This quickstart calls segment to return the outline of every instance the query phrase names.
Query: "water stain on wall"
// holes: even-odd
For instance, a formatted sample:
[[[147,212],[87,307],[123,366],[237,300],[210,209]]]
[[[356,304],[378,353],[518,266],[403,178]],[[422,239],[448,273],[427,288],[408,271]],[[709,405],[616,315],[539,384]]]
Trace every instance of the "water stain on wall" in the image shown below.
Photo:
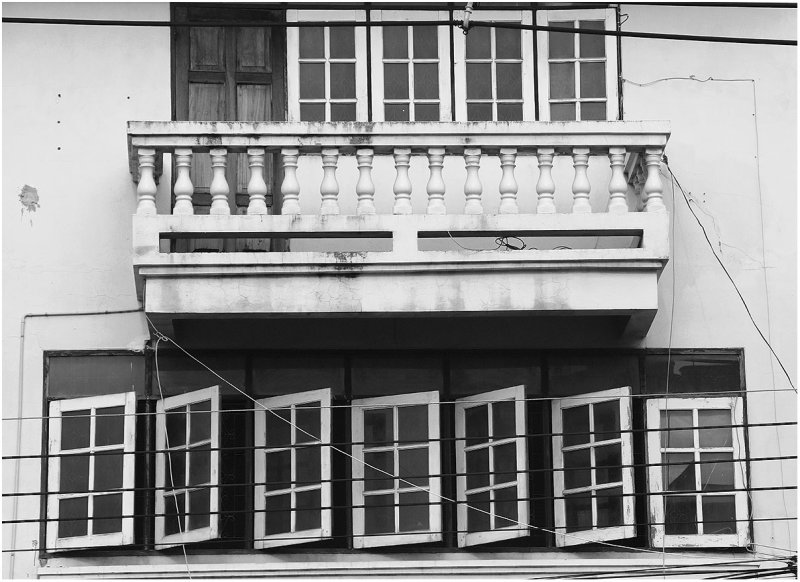
[[[22,188],[18,196],[22,206],[21,213],[26,211],[31,212],[35,212],[40,205],[39,202],[39,197],[37,189],[26,184]]]

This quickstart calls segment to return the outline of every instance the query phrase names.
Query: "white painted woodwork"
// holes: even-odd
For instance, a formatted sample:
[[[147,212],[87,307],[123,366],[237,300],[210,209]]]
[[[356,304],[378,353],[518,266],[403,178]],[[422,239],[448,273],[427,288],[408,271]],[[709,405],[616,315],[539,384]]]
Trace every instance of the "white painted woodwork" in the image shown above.
[[[327,148],[322,150],[322,156],[323,178],[321,183],[320,190],[322,200],[320,210],[320,215],[334,215],[339,214],[339,206],[338,202],[339,186],[336,177],[336,172],[338,161],[339,150],[336,148]]]
[[[502,174],[499,186],[500,199],[499,214],[517,214],[519,210],[517,203],[517,198],[518,186],[515,174],[517,148],[501,148],[499,157],[502,170]]]
[[[247,215],[262,215],[267,214],[266,196],[268,189],[264,177],[265,151],[263,148],[248,148],[247,153],[250,172],[250,176],[247,187],[249,202],[247,210]]]
[[[483,214],[483,209],[481,199],[483,189],[479,175],[481,152],[481,148],[465,148],[464,155],[467,176],[464,187],[465,201],[464,214]]]
[[[137,187],[137,215],[153,215],[157,214],[155,199],[157,188],[154,177],[155,159],[156,149],[149,147],[138,148],[138,161],[139,181]]]
[[[174,153],[177,177],[174,188],[175,204],[172,214],[179,215],[189,215],[194,214],[192,199],[194,189],[191,180],[190,175],[192,159],[192,150],[189,148],[176,148]]]
[[[552,175],[552,169],[555,150],[552,148],[538,148],[537,153],[539,172],[539,176],[536,187],[537,197],[538,195],[537,210],[537,214],[553,214],[556,210],[554,202],[555,184]]]
[[[433,147],[428,149],[427,155],[428,155],[429,170],[430,174],[426,189],[428,195],[427,214],[440,215],[446,214],[446,208],[444,200],[445,188],[445,184],[442,175],[442,170],[446,149],[442,147]]]
[[[609,197],[608,212],[613,214],[628,213],[628,208],[626,196],[627,192],[628,184],[624,174],[624,169],[626,150],[622,147],[613,147],[609,149],[609,157],[611,169],[611,176],[609,184]]]
[[[227,163],[227,148],[212,148],[210,152],[213,177],[210,185],[211,201],[210,214],[215,215],[227,215],[231,214],[230,206],[228,200],[229,188],[225,174]]]
[[[589,157],[589,148],[576,147],[572,149],[572,154],[574,170],[574,179],[572,184],[573,202],[572,211],[574,214],[591,213],[591,206],[589,201],[589,197],[591,189],[591,184],[588,178],[587,172]]]
[[[372,176],[373,154],[373,150],[368,148],[357,150],[356,156],[359,172],[359,177],[356,186],[356,193],[358,198],[356,211],[358,215],[375,214],[376,212],[374,201],[375,188]]]
[[[646,148],[645,152],[646,180],[643,187],[643,191],[645,195],[645,212],[666,212],[666,208],[663,201],[663,185],[660,173],[662,155],[663,151],[661,148]]]
[[[396,177],[393,188],[395,199],[393,210],[393,214],[403,215],[412,213],[412,206],[411,202],[412,186],[409,176],[409,171],[411,152],[411,148],[395,148],[393,154],[396,171]]]
[[[281,187],[281,191],[283,199],[281,213],[287,215],[300,214],[301,210],[299,205],[300,185],[296,175],[299,153],[299,149],[286,148],[281,151],[282,162],[284,173],[284,178]]]

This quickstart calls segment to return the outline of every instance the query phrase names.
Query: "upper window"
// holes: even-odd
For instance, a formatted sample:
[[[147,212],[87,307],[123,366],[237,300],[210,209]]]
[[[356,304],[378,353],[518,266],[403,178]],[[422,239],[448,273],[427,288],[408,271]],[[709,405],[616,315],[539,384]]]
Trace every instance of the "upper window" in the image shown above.
[[[553,121],[590,120],[616,120],[619,115],[617,97],[617,38],[609,35],[581,34],[551,31],[538,33],[537,47],[540,58],[538,73],[540,104],[540,120]],[[589,30],[616,30],[615,10],[611,9],[586,10],[537,11],[537,25]]]
[[[654,547],[690,547],[694,546],[741,547],[749,542],[744,454],[743,405],[741,398],[678,398],[651,399],[647,402],[648,450],[651,536]]]

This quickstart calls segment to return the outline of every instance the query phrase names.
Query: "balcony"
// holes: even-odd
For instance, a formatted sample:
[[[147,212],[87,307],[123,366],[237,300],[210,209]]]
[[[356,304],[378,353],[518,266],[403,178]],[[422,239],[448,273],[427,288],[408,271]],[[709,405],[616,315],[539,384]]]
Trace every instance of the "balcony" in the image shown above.
[[[662,200],[661,157],[670,132],[667,122],[619,122],[365,123],[129,122],[128,134],[132,175],[137,182],[138,205],[133,221],[133,263],[138,293],[149,316],[169,330],[177,320],[310,317],[495,315],[617,317],[620,337],[635,338],[645,335],[657,309],[657,278],[669,258],[668,217]],[[165,154],[170,154],[174,180],[171,214],[157,214],[156,179]],[[195,213],[193,177],[207,181],[208,215]],[[270,214],[270,164],[280,179],[280,214]],[[231,212],[232,192],[246,183],[246,214]],[[215,240],[218,252],[186,252],[188,241]],[[228,165],[241,168],[236,188],[229,184]],[[322,178],[307,188],[312,170]],[[241,243],[258,240],[261,246]]]

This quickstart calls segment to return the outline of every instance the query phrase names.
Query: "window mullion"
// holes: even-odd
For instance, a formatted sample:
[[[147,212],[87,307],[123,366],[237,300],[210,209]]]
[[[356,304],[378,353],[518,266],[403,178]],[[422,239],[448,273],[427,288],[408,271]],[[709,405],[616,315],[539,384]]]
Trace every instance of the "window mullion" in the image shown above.
[[[91,492],[87,494],[87,535],[91,536],[94,531],[94,523],[93,519],[94,509],[94,490],[95,456],[96,426],[96,419],[97,411],[96,407],[91,407],[90,412],[90,427],[89,444],[88,483],[87,490]]]
[[[331,119],[331,106],[330,87],[331,83],[330,68],[330,27],[324,27],[323,32],[323,47],[325,63],[325,80],[324,84],[325,98],[325,120],[328,121]]]

